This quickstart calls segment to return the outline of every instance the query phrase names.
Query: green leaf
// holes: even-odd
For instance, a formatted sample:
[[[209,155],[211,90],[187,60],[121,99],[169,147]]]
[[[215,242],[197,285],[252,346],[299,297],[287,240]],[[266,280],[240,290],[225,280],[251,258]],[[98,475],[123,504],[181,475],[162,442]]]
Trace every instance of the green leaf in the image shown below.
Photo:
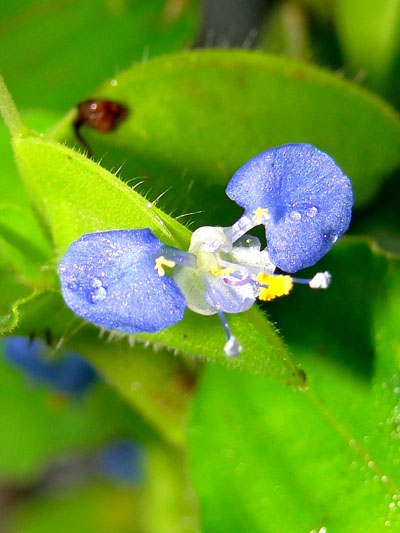
[[[14,367],[6,360],[0,346],[0,400],[2,407],[0,414],[1,437],[0,442],[0,475],[2,480],[15,483],[26,482],[39,476],[49,460],[61,454],[78,452],[91,449],[119,436],[144,439],[154,439],[154,434],[132,410],[107,386],[99,382],[81,399],[60,397],[45,385],[32,383],[22,371]]]
[[[99,230],[149,227],[164,243],[186,248],[190,234],[188,230],[128,187],[116,177],[83,156],[53,141],[33,136],[22,136],[14,139],[14,147],[17,161],[27,188],[51,230],[58,257],[62,254],[70,243],[82,234]],[[141,334],[135,337],[177,351],[219,360],[225,364],[261,373],[297,385],[303,383],[302,376],[290,360],[285,347],[270,324],[259,315],[255,308],[244,315],[232,317],[233,332],[239,336],[244,348],[244,354],[229,363],[223,353],[224,333],[217,319],[198,316],[188,311],[184,320],[172,328],[159,332],[155,335]]]
[[[307,370],[309,388],[302,392],[267,383],[259,377],[228,373],[217,367],[207,367],[194,407],[190,427],[191,470],[203,513],[203,531],[257,532],[314,531],[398,531],[400,524],[400,465],[398,457],[399,445],[400,379],[398,373],[400,354],[398,334],[400,287],[400,264],[371,249],[365,241],[349,240],[336,246],[329,259],[334,276],[331,288],[320,296],[318,303],[300,289],[295,296],[292,315],[282,322],[282,328],[295,355]]]
[[[146,450],[145,464],[148,475],[144,488],[143,503],[143,530],[147,533],[200,533],[198,522],[198,511],[197,502],[188,473],[186,453],[178,453],[172,448],[160,445],[149,445]]]
[[[49,242],[44,235],[43,232],[31,210],[10,205],[0,205],[0,241],[2,245],[2,254],[7,257],[9,263],[14,265],[14,269],[22,276],[38,286],[49,284],[49,272],[42,269],[50,260],[53,253]]]
[[[50,491],[20,501],[10,520],[11,531],[22,533],[42,533],[46,531],[85,533],[131,533],[141,531],[148,533],[197,533],[198,529],[195,497],[189,482],[184,457],[174,450],[158,445],[152,445],[144,449],[146,476],[144,482],[136,487],[91,482]]]
[[[22,305],[30,301],[36,297],[40,291],[36,291],[28,284],[8,265],[4,263],[0,263],[1,294],[0,305],[0,336],[12,332],[18,324],[20,314],[19,310]]]
[[[0,204],[0,289],[1,293],[0,306],[0,334],[10,332],[17,326],[19,319],[19,308],[25,303],[33,299],[40,293],[55,284],[55,272],[54,265],[51,265],[52,251],[49,243],[31,210],[24,207]]]
[[[183,245],[188,243],[190,234],[188,230],[163,213],[134,191],[129,188],[117,178],[92,161],[72,150],[53,141],[29,135],[13,139],[14,150],[19,169],[27,189],[51,231],[58,256],[64,253],[70,243],[84,233],[109,229],[114,229],[150,227],[166,244]]]
[[[21,533],[43,533],[43,531],[56,531],[60,533],[109,533],[113,531],[120,533],[127,533],[139,530],[141,514],[141,501],[136,488],[119,486],[103,483],[96,483],[92,482],[76,486],[68,487],[63,490],[51,491],[20,502],[10,521],[11,531],[17,531]]]
[[[128,105],[131,112],[127,120],[113,133],[106,135],[100,132],[82,128],[83,134],[104,166],[116,169],[122,165],[122,172],[126,179],[144,176],[146,190],[151,190],[154,197],[172,187],[162,200],[164,205],[179,212],[206,210],[204,215],[195,219],[206,223],[231,224],[240,211],[223,193],[232,174],[252,156],[270,147],[290,142],[310,142],[332,155],[352,179],[357,203],[361,205],[371,200],[386,176],[400,164],[400,122],[397,113],[374,95],[335,75],[315,67],[286,59],[253,52],[216,50],[191,52],[162,57],[133,67],[117,76],[118,85],[114,86],[108,82],[96,91],[96,96],[120,101]],[[56,139],[77,144],[71,129],[75,114],[71,112],[52,134]]]
[[[0,46],[10,52],[1,56],[1,70],[19,106],[67,109],[90,95],[91,91],[106,78],[114,75],[118,70],[129,67],[134,61],[141,61],[159,54],[181,49],[192,42],[198,29],[197,5],[195,1],[178,3],[162,0],[131,1],[107,0],[72,0],[54,5],[46,0],[31,0],[22,2],[18,1],[2,7],[3,14],[0,24]]]
[[[11,144],[10,133],[6,125],[0,121],[0,170],[1,174],[0,185],[0,196],[2,204],[8,204],[17,205],[21,207],[30,207],[29,197],[24,188],[16,167],[13,155]],[[22,113],[24,122],[28,127],[41,132],[45,131],[51,127],[59,118],[59,114],[45,110],[39,110],[27,110]],[[4,100],[5,94],[2,90],[0,100]],[[17,119],[16,124],[20,121]]]
[[[65,345],[73,334],[80,330],[83,325],[82,321],[68,308],[65,305],[59,291],[55,289],[34,290],[26,299],[17,302],[16,307],[17,319],[12,329],[1,332],[7,334],[11,332],[15,335],[24,336],[29,336],[34,335],[37,337],[45,338],[48,331],[50,332],[55,346]]]
[[[54,283],[55,270],[52,262],[54,258],[53,249],[43,228],[31,208],[29,196],[25,190],[14,161],[10,140],[9,132],[4,124],[0,122],[0,170],[1,174],[0,185],[0,242],[1,246],[0,259],[0,289],[2,297],[0,303],[0,332],[4,334],[11,331],[17,326],[19,318],[19,309],[26,301],[30,301],[44,288]],[[55,114],[40,110],[24,112],[24,119],[32,128],[46,129],[55,119]],[[17,126],[20,121],[16,113],[11,113],[9,117],[12,123],[11,127]],[[8,98],[8,93],[2,90],[1,96],[4,103]]]
[[[310,44],[311,46],[310,22],[306,8],[298,2],[284,2],[277,5],[266,19],[266,21],[257,40],[259,48],[265,52],[272,54],[281,55],[299,60],[306,60],[311,56]]]
[[[400,3],[396,0],[381,0],[377,2],[373,0],[337,0],[335,9],[337,29],[343,50],[350,67],[355,72],[364,71],[369,85],[380,90],[385,91],[391,72],[395,58],[399,51],[400,11]]]
[[[65,347],[70,347],[87,358],[100,373],[107,378],[107,382],[115,387],[125,400],[156,431],[166,440],[175,445],[182,446],[187,438],[185,432],[188,409],[194,390],[196,364],[190,369],[180,360],[163,351],[156,351],[140,342],[133,345],[133,339],[122,339],[123,333],[101,331],[82,320],[66,307],[58,291],[47,291],[39,294],[19,306],[21,317],[13,331],[13,335],[50,338],[55,352]]]
[[[193,395],[195,383],[195,375],[187,370],[180,360],[163,351],[157,351],[138,343],[133,347],[126,342],[118,339],[111,342],[104,342],[106,334],[102,336],[102,340],[90,335],[86,328],[85,333],[73,341],[75,348],[92,362],[95,366],[132,406],[154,428],[169,442],[180,445],[184,444],[186,439],[186,425],[188,410]]]

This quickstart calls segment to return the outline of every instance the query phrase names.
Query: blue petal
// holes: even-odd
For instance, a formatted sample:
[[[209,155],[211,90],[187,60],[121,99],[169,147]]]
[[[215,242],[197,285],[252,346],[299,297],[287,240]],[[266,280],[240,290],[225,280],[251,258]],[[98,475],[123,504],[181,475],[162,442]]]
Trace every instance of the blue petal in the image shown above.
[[[141,451],[138,445],[128,440],[117,440],[108,446],[99,454],[97,462],[99,472],[106,477],[114,481],[125,483],[132,483],[140,481],[142,474],[142,462]]]
[[[230,181],[226,190],[227,196],[244,208],[247,216],[252,217],[257,208],[267,208],[271,219],[264,222],[269,254],[272,262],[284,271],[293,272],[312,265],[328,252],[332,245],[348,228],[351,218],[351,211],[353,203],[353,194],[350,181],[329,155],[308,144],[287,144],[264,152],[254,157],[236,172]]]
[[[4,353],[9,362],[21,369],[30,377],[35,381],[42,382],[53,383],[57,377],[56,366],[49,361],[45,360],[46,345],[42,340],[38,339],[31,341],[27,337],[17,336],[15,337],[9,337],[4,340]]]
[[[118,330],[128,333],[153,332],[169,327],[183,318],[186,305],[184,297],[174,281],[166,275],[161,277],[154,268],[156,258],[162,255],[163,245],[148,228],[137,230],[120,230],[86,234],[71,244],[60,263],[59,272],[63,297],[67,305],[78,315],[87,320],[107,329]]]
[[[64,357],[62,358],[57,366],[57,375],[53,386],[60,392],[72,393],[78,395],[83,393],[97,380],[97,373],[93,367],[83,359],[83,357],[76,353],[68,351]]]

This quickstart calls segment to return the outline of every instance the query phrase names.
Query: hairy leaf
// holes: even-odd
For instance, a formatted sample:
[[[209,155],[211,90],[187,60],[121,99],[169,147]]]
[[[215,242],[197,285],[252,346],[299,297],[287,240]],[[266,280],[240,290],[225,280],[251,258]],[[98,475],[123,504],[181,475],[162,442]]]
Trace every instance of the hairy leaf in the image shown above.
[[[290,390],[278,384],[269,384],[259,377],[225,373],[223,369],[210,367],[206,371],[194,407],[190,430],[192,472],[203,510],[204,531],[294,531],[358,531],[397,531],[400,524],[400,477],[398,432],[400,400],[398,324],[399,278],[399,263],[371,250],[366,242],[349,241],[337,246],[330,258],[335,277],[329,292],[320,296],[320,305],[315,305],[307,295],[297,294],[294,307],[295,318],[287,318],[282,327],[293,353],[307,368],[309,388],[302,392]]]
[[[251,157],[271,147],[291,142],[308,142],[329,153],[352,179],[357,204],[362,204],[371,200],[386,176],[400,164],[400,122],[397,113],[371,93],[322,69],[286,59],[252,52],[219,50],[191,52],[162,57],[133,67],[117,76],[117,85],[107,83],[96,91],[96,96],[124,102],[130,110],[130,116],[114,133],[106,134],[87,129],[82,132],[92,148],[96,158],[101,158],[104,166],[117,169],[122,165],[121,173],[127,179],[143,177],[146,189],[155,197],[172,187],[162,200],[163,204],[179,213],[204,210],[204,215],[194,217],[203,223],[229,225],[240,212],[224,195],[224,190],[232,174]],[[72,113],[53,132],[55,138],[77,144],[71,125],[76,114]]]

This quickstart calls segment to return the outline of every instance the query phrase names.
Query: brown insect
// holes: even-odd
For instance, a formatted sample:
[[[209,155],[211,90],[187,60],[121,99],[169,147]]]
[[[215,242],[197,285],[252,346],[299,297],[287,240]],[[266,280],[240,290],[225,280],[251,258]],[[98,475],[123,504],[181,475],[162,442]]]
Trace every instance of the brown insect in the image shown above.
[[[81,127],[86,124],[88,126],[101,132],[109,132],[115,130],[119,123],[126,119],[128,115],[128,110],[126,106],[120,103],[108,100],[104,100],[88,99],[77,104],[78,114],[73,125],[75,134],[78,139],[86,149],[89,157],[93,157],[93,153],[87,142],[82,136],[81,131]]]

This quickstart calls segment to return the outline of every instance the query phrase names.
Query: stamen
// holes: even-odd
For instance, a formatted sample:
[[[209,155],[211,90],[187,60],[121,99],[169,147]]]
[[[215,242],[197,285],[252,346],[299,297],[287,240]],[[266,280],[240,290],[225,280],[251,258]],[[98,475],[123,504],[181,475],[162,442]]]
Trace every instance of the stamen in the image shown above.
[[[306,279],[302,278],[292,277],[293,282],[297,284],[302,284],[307,285],[311,282],[311,278]]]
[[[265,287],[259,292],[258,298],[263,301],[268,301],[278,297],[287,295],[291,290],[293,286],[293,279],[288,275],[271,275],[260,272],[255,279]]]
[[[170,246],[164,245],[162,249],[164,255],[163,255],[166,259],[174,262],[178,265],[190,268],[197,268],[197,263],[196,256],[189,252],[175,248]]]
[[[259,207],[254,211],[253,215],[254,219],[258,225],[262,224],[266,221],[271,219],[271,216],[269,212],[268,208],[263,208]]]
[[[254,221],[254,217],[250,217],[246,215],[244,215],[234,223],[232,227],[232,243],[234,243],[241,237],[247,233],[258,224]]]
[[[242,286],[248,283],[252,283],[253,281],[250,275],[247,275],[245,278],[239,279],[235,281],[236,280],[231,280],[228,278],[223,278],[223,280],[227,285],[232,286]]]
[[[229,275],[234,273],[235,272],[235,268],[233,267],[229,267],[221,269],[221,267],[219,266],[215,268],[213,268],[211,269],[211,273],[214,275],[218,276],[223,275]]]
[[[161,277],[165,275],[165,273],[164,266],[172,268],[176,265],[175,261],[169,260],[164,257],[165,256],[161,256],[155,259],[155,265],[154,269],[157,270],[159,276]]]
[[[227,337],[227,341],[224,346],[224,352],[227,357],[235,357],[241,353],[243,348],[238,341],[236,337],[232,335],[228,324],[225,315],[220,311],[218,311],[217,314],[222,324],[224,330]]]
[[[317,289],[325,289],[329,287],[331,280],[331,274],[327,271],[323,272],[316,273],[315,276],[310,280],[309,284],[310,288]]]
[[[331,274],[327,271],[323,272],[319,272],[314,275],[313,278],[304,279],[302,278],[292,278],[295,283],[302,284],[307,284],[310,288],[317,289],[325,289],[329,287],[331,280]]]
[[[227,357],[235,357],[241,353],[243,349],[242,345],[240,345],[236,337],[232,335],[231,336],[225,344],[224,347],[224,352]]]
[[[219,258],[219,262],[221,266],[228,267],[232,265],[235,269],[235,272],[242,272],[247,275],[249,273],[256,275],[260,272],[260,267],[248,265],[237,264],[229,262],[223,259]]]

